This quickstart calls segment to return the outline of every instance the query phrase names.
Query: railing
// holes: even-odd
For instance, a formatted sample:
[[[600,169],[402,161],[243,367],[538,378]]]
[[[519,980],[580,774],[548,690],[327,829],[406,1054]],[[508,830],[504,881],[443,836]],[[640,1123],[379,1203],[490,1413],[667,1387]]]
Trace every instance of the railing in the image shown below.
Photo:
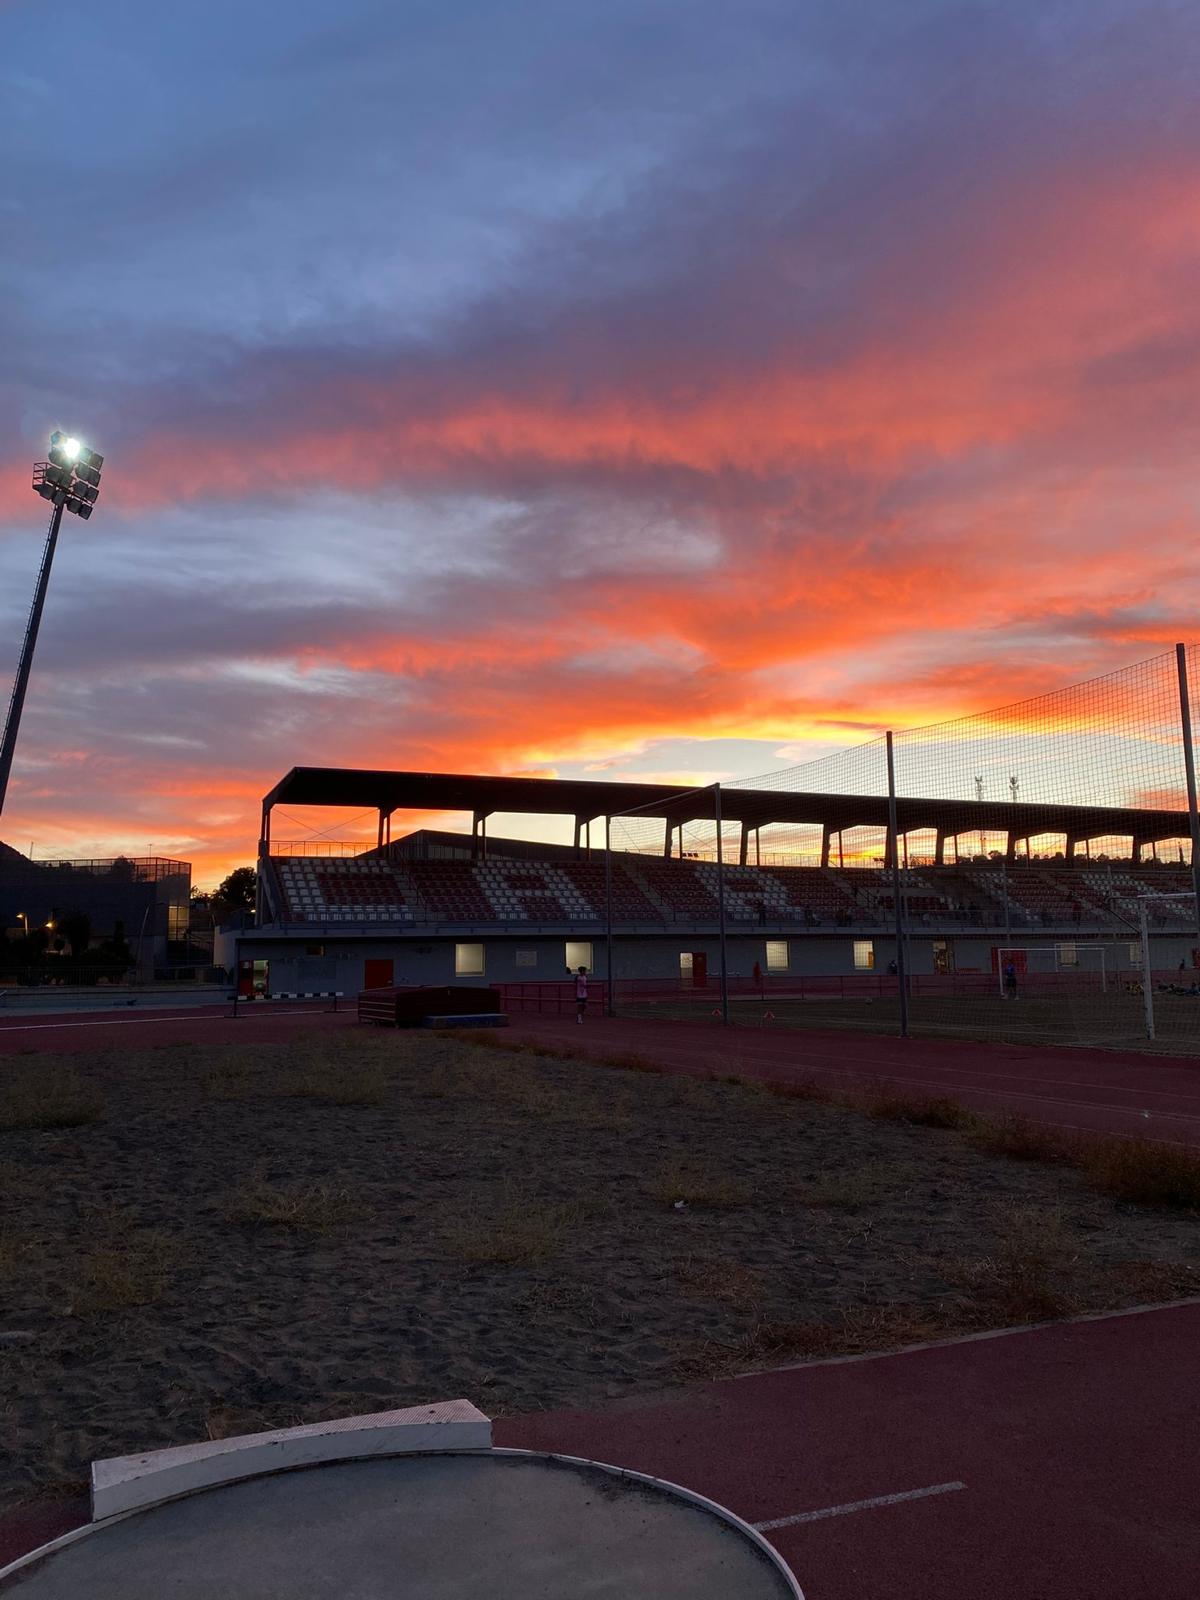
[[[5,878],[10,881],[19,878],[29,881],[43,878],[48,874],[74,872],[100,877],[109,877],[115,882],[138,882],[157,881],[171,877],[191,877],[191,864],[166,858],[73,858],[67,859],[31,858],[14,859],[6,857],[3,864]]]
[[[327,840],[309,840],[279,843],[271,841],[270,854],[275,857],[356,857],[365,855],[377,849],[375,843],[369,839],[343,841]]]

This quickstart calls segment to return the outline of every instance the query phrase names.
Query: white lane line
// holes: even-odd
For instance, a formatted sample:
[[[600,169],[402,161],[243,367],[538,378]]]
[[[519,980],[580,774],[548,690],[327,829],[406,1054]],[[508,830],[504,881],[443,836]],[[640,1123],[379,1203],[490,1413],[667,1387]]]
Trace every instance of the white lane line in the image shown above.
[[[756,1531],[763,1532],[857,1512],[862,1510],[930,1497],[966,1489],[966,1484],[960,1481],[953,1481],[914,1490],[895,1493],[792,1515],[752,1524]]]
[[[194,1015],[190,1012],[165,1017],[143,1014],[125,1017],[64,1023],[10,1024],[0,1025],[0,1035],[29,1031],[56,1031],[69,1028],[93,1028],[118,1025],[144,1025],[150,1023],[165,1023],[196,1020],[203,1021],[235,1020],[231,1013]],[[307,1017],[332,1013],[293,1010],[270,1013],[264,1012],[247,1012],[244,1016]],[[202,1008],[197,1007],[196,1011],[201,1012]]]

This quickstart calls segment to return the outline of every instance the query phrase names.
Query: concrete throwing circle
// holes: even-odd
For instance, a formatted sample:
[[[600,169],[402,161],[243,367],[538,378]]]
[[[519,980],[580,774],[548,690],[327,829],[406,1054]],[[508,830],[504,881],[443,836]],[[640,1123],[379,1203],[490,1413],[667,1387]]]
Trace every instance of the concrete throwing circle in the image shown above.
[[[296,1470],[207,1490],[90,1529],[74,1541],[39,1554],[0,1584],[0,1591],[18,1590],[23,1600],[213,1600],[402,1600],[656,1600],[795,1600],[800,1593],[781,1561],[742,1524],[663,1485],[582,1462],[547,1455],[485,1454],[390,1457]]]

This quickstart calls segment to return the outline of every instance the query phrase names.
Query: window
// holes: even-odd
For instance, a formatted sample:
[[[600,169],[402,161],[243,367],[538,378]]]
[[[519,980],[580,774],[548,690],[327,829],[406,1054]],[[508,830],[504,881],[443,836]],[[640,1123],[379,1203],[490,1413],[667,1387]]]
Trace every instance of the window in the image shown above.
[[[483,976],[485,971],[484,956],[484,945],[477,943],[460,943],[455,945],[455,974],[459,976]]]
[[[1075,943],[1064,943],[1057,946],[1058,966],[1073,968],[1079,966],[1078,951]]]
[[[789,947],[787,941],[766,941],[766,971],[771,972],[787,972],[789,965]]]
[[[869,940],[854,941],[853,948],[853,954],[855,970],[874,970],[875,958],[873,941]]]
[[[517,949],[515,953],[515,967],[520,968],[537,968],[537,951],[532,949]]]
[[[168,923],[167,936],[170,941],[182,941],[186,939],[188,934],[190,909],[188,905],[172,904],[168,906]]]
[[[565,947],[565,959],[567,968],[573,972],[580,966],[584,966],[590,972],[593,966],[593,946],[591,942],[583,941],[567,941]]]
[[[1140,968],[1142,964],[1142,947],[1140,942],[1131,942],[1129,946],[1129,958],[1131,966],[1136,968]]]

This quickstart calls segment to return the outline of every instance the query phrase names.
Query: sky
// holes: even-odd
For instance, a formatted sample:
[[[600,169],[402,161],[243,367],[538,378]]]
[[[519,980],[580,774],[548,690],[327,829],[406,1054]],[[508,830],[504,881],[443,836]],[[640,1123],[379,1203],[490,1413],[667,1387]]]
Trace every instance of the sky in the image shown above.
[[[711,780],[767,772],[877,735],[1015,700],[1149,656],[1194,635],[1200,390],[1200,8],[1171,0],[840,0],[298,0],[54,7],[0,0],[0,684],[14,670],[47,520],[28,478],[52,427],[66,427],[107,457],[97,515],[64,526],[0,835],[40,856],[159,853],[189,860],[201,885],[254,856],[260,796],[294,764]],[[275,834],[352,836],[370,821],[299,814]]]

